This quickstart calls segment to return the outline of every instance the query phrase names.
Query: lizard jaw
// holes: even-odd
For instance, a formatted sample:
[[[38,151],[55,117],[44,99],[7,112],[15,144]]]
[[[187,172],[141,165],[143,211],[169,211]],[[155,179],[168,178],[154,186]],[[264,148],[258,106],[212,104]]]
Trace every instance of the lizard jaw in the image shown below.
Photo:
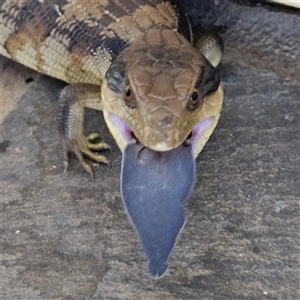
[[[122,152],[121,185],[121,194],[124,207],[132,224],[139,236],[148,259],[148,269],[153,277],[160,278],[165,274],[168,268],[168,259],[179,235],[186,222],[185,206],[194,186],[196,180],[195,153],[199,147],[199,143],[206,141],[205,134],[214,124],[216,117],[207,118],[197,124],[190,133],[184,142],[171,150],[159,151],[144,146],[136,137],[124,120],[112,113],[104,112],[105,120],[117,143]],[[159,145],[162,149],[164,145]]]
[[[146,146],[143,142],[143,137],[136,135],[125,120],[112,112],[120,110],[114,104],[119,99],[114,95],[103,95],[103,99],[114,99],[103,105],[104,118],[109,129],[122,153],[121,182],[121,194],[124,207],[133,226],[137,232],[147,257],[149,271],[153,277],[160,278],[165,274],[168,268],[168,259],[179,235],[186,221],[185,208],[189,197],[193,190],[196,179],[196,168],[195,159],[201,151],[217,124],[222,107],[223,91],[221,84],[218,91],[204,101],[202,113],[200,112],[198,121],[194,127],[190,126],[188,131],[183,127],[181,133],[181,139],[177,144],[167,145],[168,135],[165,140],[161,139],[158,143],[158,148],[151,144]],[[103,89],[106,93],[110,89]],[[148,134],[144,131],[144,138]]]
[[[124,120],[115,114],[108,112],[104,111],[104,116],[108,127],[110,131],[114,137],[119,147],[122,152],[129,143],[141,143],[136,137],[130,128]],[[210,132],[206,139],[207,131],[213,130],[219,118],[213,117],[208,117],[197,124],[189,134],[183,144],[191,144],[193,151],[194,159],[202,149],[206,141],[210,135]],[[163,152],[171,150],[166,143],[160,142],[151,149],[158,152]]]

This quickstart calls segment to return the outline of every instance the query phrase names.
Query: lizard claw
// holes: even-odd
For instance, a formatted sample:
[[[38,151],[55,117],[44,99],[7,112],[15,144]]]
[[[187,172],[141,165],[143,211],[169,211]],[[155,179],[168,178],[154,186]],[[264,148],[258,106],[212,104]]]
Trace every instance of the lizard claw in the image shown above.
[[[70,153],[73,153],[77,158],[84,169],[90,174],[92,178],[94,178],[94,174],[92,166],[86,159],[87,158],[95,162],[110,165],[106,157],[100,154],[94,152],[94,151],[109,150],[110,146],[103,142],[93,143],[99,138],[99,134],[93,133],[87,136],[81,135],[77,140],[70,140],[63,136],[64,160],[64,173],[67,169],[70,161]]]

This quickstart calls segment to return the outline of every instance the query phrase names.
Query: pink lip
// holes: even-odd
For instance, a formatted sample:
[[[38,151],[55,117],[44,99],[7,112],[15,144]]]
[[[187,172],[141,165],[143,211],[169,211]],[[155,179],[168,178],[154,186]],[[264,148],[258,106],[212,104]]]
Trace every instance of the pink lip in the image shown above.
[[[211,126],[214,120],[214,117],[209,117],[198,123],[193,129],[184,143],[192,144],[192,147],[194,147],[204,134],[207,129]],[[116,115],[112,113],[109,113],[109,117],[113,124],[118,128],[124,139],[127,145],[128,144],[134,142],[138,141],[137,140],[132,132],[130,128],[123,119]]]
[[[186,141],[191,143],[193,148],[194,148],[197,143],[202,137],[205,133],[208,128],[213,124],[215,118],[213,117],[209,117],[198,123],[193,129],[191,135]]]
[[[130,128],[123,119],[112,113],[109,113],[109,117],[112,122],[119,130],[126,142],[126,144],[127,144],[135,140],[136,140],[132,133],[131,129]]]

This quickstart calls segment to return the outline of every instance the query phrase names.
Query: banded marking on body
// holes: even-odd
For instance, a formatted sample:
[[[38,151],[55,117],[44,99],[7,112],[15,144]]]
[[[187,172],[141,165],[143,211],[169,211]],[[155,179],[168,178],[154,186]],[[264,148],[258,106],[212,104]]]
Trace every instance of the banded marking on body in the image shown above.
[[[145,0],[138,3],[133,0],[122,2],[117,0],[103,1],[99,2],[94,0],[85,1],[63,0],[24,1],[20,0],[7,0],[2,3],[0,14],[1,18],[0,25],[3,33],[1,37],[1,53],[29,67],[51,76],[73,83],[78,82],[99,84],[110,64],[112,59],[116,56],[139,36],[144,34],[151,28],[162,27],[176,29],[178,25],[178,19],[170,3],[164,3],[160,0]]]

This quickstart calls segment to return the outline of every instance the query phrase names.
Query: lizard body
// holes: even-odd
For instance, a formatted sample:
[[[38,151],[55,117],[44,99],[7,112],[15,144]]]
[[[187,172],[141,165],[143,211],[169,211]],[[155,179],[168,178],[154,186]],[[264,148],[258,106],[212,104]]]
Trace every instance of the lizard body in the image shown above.
[[[149,269],[152,275],[158,277],[162,276],[168,267],[166,263],[177,237],[185,222],[183,204],[192,190],[195,174],[194,160],[202,149],[217,124],[222,107],[223,93],[219,78],[214,68],[219,62],[221,49],[216,41],[209,38],[196,49],[181,33],[179,14],[169,1],[155,0],[90,0],[86,1],[74,0],[0,0],[0,53],[33,69],[45,74],[65,81],[70,84],[62,91],[59,101],[59,129],[64,150],[66,168],[69,160],[69,153],[73,152],[87,172],[94,174],[85,156],[98,162],[107,163],[106,157],[94,151],[110,148],[105,142],[94,143],[96,135],[83,136],[83,119],[85,107],[103,110],[105,120],[123,155],[122,180],[122,194],[125,207],[140,236],[149,261]],[[145,190],[138,197],[132,186]],[[165,225],[161,223],[162,213],[166,214]],[[143,205],[137,204],[140,200],[146,200]],[[167,177],[169,182],[161,186]],[[146,178],[151,173],[152,178]],[[152,171],[147,174],[149,167]]]

